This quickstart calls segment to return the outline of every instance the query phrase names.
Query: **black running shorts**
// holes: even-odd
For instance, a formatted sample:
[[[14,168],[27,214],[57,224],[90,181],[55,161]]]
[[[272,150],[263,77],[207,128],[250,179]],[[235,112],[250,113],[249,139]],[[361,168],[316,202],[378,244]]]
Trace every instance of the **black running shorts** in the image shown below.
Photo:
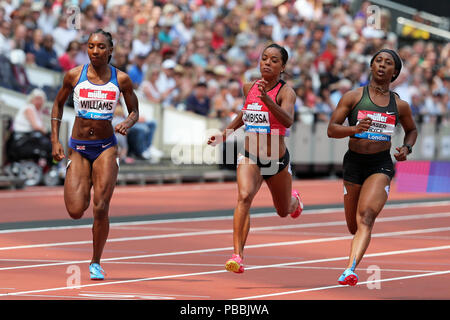
[[[343,163],[343,177],[344,181],[348,181],[357,184],[362,185],[369,176],[376,173],[382,173],[387,175],[391,180],[395,174],[394,165],[390,154],[390,150],[388,150],[373,154],[362,154],[349,150],[348,150],[344,156]]]

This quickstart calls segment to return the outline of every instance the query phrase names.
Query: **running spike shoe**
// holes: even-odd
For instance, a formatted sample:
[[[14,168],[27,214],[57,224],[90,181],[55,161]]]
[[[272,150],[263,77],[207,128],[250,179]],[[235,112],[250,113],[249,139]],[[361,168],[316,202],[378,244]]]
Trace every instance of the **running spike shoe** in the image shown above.
[[[239,255],[233,254],[231,258],[226,262],[225,267],[226,270],[231,272],[238,273],[243,273],[244,271],[244,267],[242,258]]]
[[[351,269],[349,268],[345,270],[339,278],[338,281],[339,284],[343,285],[347,285],[354,286],[357,284],[358,280],[358,277],[355,272]]]
[[[106,274],[104,270],[102,268],[98,263],[93,263],[89,265],[90,277],[91,280],[104,280],[104,277]]]
[[[298,191],[294,189],[293,191],[292,189],[292,197],[294,197],[298,199],[299,204],[295,211],[290,214],[292,218],[296,218],[299,217],[303,210],[303,204],[300,198],[300,195]]]

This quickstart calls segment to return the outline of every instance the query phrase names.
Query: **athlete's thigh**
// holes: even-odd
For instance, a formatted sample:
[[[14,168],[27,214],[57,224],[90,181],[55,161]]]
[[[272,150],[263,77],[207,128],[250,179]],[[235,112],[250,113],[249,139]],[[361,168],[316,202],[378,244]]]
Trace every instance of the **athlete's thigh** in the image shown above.
[[[237,180],[239,197],[242,199],[253,199],[253,198],[261,187],[263,180],[262,176],[261,176],[259,167],[249,159],[243,156],[239,161],[237,168]]]
[[[69,210],[69,212],[84,211],[89,206],[91,187],[92,187],[91,170],[91,163],[79,153],[69,148],[68,164],[64,185],[64,198],[66,206]]]
[[[289,170],[289,164],[282,171],[271,177],[265,180],[268,186],[271,193],[274,205],[278,212],[286,212],[289,208],[291,203],[292,183],[292,176]]]
[[[350,233],[354,234],[357,229],[357,218],[356,220],[359,199],[360,195],[361,187],[363,187],[359,184],[344,180],[344,204],[345,214],[347,226],[350,232]]]
[[[389,187],[390,183],[390,178],[386,175],[382,173],[377,173],[368,177],[362,185],[361,190],[358,210],[360,214],[364,214],[368,213],[374,215],[373,218],[375,218],[383,208],[388,198]]]
[[[102,152],[99,157],[95,160],[93,164],[92,175],[94,194],[94,202],[96,203],[101,200],[109,203],[113,193],[116,184],[119,167],[117,160],[117,145]]]

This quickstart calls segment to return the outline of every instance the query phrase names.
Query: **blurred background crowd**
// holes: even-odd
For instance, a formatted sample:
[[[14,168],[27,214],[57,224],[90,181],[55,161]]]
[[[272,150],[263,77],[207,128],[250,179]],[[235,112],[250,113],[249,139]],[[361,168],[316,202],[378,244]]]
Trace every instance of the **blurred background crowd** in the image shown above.
[[[418,122],[434,121],[438,123],[450,121],[450,44],[445,41],[432,41],[426,31],[403,29],[401,33],[391,29],[391,12],[382,8],[379,28],[368,25],[368,1],[360,2],[356,8],[351,0],[216,0],[141,1],[137,0],[36,1],[1,0],[0,7],[0,70],[5,58],[15,66],[14,76],[27,93],[33,89],[27,87],[20,66],[33,64],[63,73],[78,65],[88,63],[86,44],[89,34],[99,28],[111,32],[114,42],[114,51],[111,64],[129,74],[140,98],[168,107],[191,111],[204,116],[222,119],[224,127],[237,113],[243,105],[242,83],[259,78],[258,59],[264,47],[270,43],[275,42],[285,47],[290,55],[284,78],[297,92],[296,121],[307,123],[327,121],[344,92],[368,83],[370,57],[380,48],[389,47],[398,51],[404,63],[401,74],[391,88],[409,103]],[[0,86],[8,87],[11,81],[0,76]]]

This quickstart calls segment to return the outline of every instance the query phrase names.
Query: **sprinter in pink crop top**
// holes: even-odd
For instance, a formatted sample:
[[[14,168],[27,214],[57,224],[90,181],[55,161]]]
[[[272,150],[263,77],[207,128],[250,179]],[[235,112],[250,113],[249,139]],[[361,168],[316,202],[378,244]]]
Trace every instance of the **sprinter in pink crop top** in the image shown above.
[[[208,143],[213,146],[225,140],[229,135],[244,125],[245,135],[244,149],[239,153],[237,171],[238,195],[237,205],[234,212],[233,227],[233,235],[234,253],[225,265],[226,270],[237,273],[244,273],[243,256],[244,246],[248,235],[250,223],[250,216],[249,212],[253,199],[265,180],[271,192],[274,205],[279,216],[284,217],[290,215],[294,218],[299,216],[303,207],[299,194],[296,190],[292,190],[292,175],[290,166],[289,153],[283,140],[287,130],[294,122],[294,105],[296,98],[295,91],[282,80],[281,76],[285,69],[288,58],[288,53],[284,48],[276,44],[271,44],[264,49],[260,59],[260,71],[262,78],[252,83],[248,83],[243,86],[245,101],[243,108],[223,133],[215,135],[210,137]]]

